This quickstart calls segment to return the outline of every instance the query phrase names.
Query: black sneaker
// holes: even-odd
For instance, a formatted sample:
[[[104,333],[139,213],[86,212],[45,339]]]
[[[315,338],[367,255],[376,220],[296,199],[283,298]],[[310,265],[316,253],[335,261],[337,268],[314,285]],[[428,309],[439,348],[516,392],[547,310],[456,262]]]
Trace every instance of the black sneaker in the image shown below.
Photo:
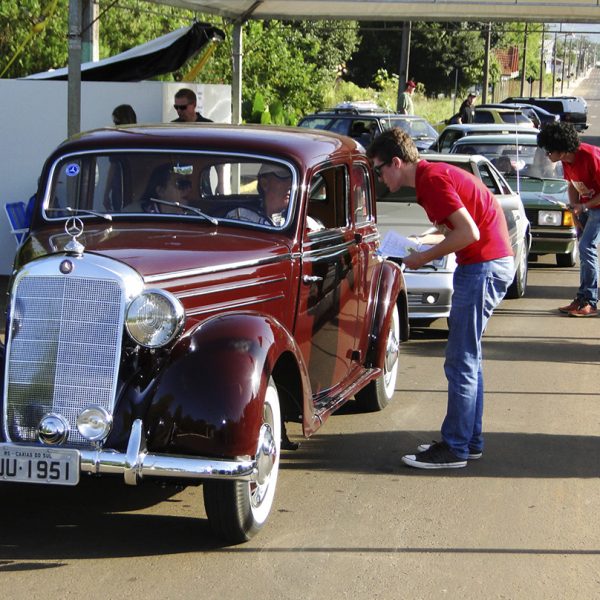
[[[482,450],[475,450],[469,449],[469,454],[467,458],[469,460],[479,460],[482,456]],[[420,444],[417,448],[418,452],[423,452],[427,450],[434,444],[439,443],[434,440],[429,444]]]
[[[438,442],[433,444],[426,450],[415,455],[406,455],[402,457],[402,461],[409,466],[417,468],[426,469],[461,468],[467,466],[467,459],[461,459],[454,454],[445,442]]]

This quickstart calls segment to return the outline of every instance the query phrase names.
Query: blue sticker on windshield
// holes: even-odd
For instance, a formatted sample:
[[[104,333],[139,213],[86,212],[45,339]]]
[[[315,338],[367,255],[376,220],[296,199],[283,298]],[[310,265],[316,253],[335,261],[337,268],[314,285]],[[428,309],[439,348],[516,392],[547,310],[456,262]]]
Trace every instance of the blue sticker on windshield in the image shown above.
[[[80,171],[80,168],[78,164],[71,164],[66,167],[66,175],[70,177],[78,175]]]

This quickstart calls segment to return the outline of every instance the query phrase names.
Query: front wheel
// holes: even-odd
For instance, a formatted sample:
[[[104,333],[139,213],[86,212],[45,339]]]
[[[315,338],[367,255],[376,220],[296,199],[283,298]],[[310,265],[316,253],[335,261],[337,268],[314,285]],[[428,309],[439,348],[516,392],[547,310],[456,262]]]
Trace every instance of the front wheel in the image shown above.
[[[256,459],[258,469],[257,480],[253,482],[231,481],[209,481],[204,484],[204,500],[205,508],[211,528],[216,535],[227,542],[235,544],[247,541],[253,537],[264,525],[270,512],[274,498],[279,467],[281,438],[281,419],[278,392],[272,377],[269,381],[265,396],[262,425],[260,429]]]
[[[387,338],[383,372],[378,378],[372,381],[365,387],[356,394],[356,401],[361,410],[368,412],[373,412],[380,411],[388,405],[394,394],[399,363],[399,350],[400,330],[398,308],[394,305],[390,327]]]

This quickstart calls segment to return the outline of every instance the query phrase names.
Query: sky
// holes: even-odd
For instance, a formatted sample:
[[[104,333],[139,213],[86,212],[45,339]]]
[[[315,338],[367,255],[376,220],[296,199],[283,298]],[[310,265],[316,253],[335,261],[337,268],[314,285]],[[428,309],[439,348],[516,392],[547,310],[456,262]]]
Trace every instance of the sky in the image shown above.
[[[583,35],[595,43],[600,43],[600,25],[595,23],[584,23],[580,24],[570,23],[562,24],[562,32],[571,32]],[[558,24],[550,24],[549,28],[553,30],[558,30],[561,26]]]

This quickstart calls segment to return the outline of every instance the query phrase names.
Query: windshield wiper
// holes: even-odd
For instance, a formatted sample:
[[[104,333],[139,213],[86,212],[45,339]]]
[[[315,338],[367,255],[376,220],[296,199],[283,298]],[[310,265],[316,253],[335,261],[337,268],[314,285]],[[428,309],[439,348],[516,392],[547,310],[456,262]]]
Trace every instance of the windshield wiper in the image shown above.
[[[198,215],[209,221],[212,225],[218,225],[219,221],[215,218],[205,213],[201,210],[195,207],[191,206],[175,201],[169,201],[155,198],[151,196],[150,200],[159,204],[180,208],[194,213]]]
[[[77,209],[70,207],[65,207],[63,208],[47,208],[45,212],[57,212],[80,213],[87,214],[105,219],[109,221],[113,220],[111,214],[102,213],[90,210],[84,209]]]

